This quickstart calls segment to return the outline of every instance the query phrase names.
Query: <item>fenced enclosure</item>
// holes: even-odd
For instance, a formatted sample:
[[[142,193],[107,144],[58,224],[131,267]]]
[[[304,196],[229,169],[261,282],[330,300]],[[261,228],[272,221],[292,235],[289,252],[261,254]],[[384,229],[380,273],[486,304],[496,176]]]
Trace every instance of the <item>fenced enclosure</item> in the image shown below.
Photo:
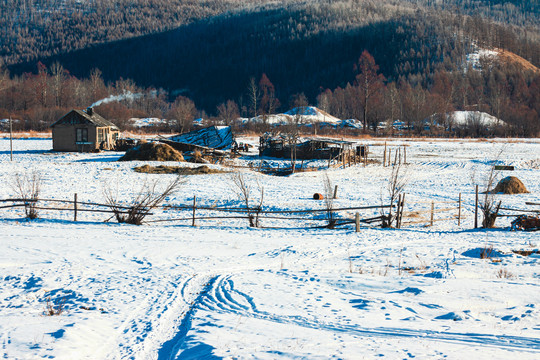
[[[0,200],[0,210],[18,209],[25,210],[20,215],[28,214],[28,207],[39,214],[40,218],[58,219],[58,217],[44,216],[42,214],[62,213],[62,220],[101,222],[109,222],[119,215],[126,215],[135,212],[144,213],[145,218],[141,223],[147,224],[168,223],[194,226],[203,225],[237,226],[233,221],[240,222],[245,220],[244,224],[253,224],[253,218],[257,219],[258,228],[338,228],[352,225],[358,232],[361,226],[381,226],[391,213],[394,218],[393,226],[397,228],[412,226],[430,227],[439,222],[452,222],[459,227],[467,217],[464,213],[462,194],[460,192],[454,200],[436,200],[401,194],[394,204],[356,206],[336,208],[328,208],[323,201],[314,201],[314,207],[310,209],[275,210],[271,207],[261,206],[247,207],[228,205],[200,205],[200,200],[193,196],[193,201],[187,204],[165,204],[148,208],[135,206],[129,203],[109,204],[78,200],[78,194],[74,194],[72,200],[44,198],[36,199],[12,198]],[[540,205],[540,203],[527,202],[524,209],[501,207],[498,217],[517,217],[523,214],[540,214],[540,210],[533,208]],[[474,212],[474,228],[478,227],[479,203],[477,202],[469,212]],[[104,214],[102,219],[86,217],[82,214]],[[227,223],[222,223],[227,220],[232,220]],[[334,194],[336,195],[337,185]]]
[[[301,227],[308,228],[333,228],[355,223],[357,232],[361,223],[366,224],[376,224],[382,220],[382,215],[378,213],[393,206],[390,205],[372,205],[330,209],[321,204],[321,208],[288,210],[268,210],[262,207],[205,206],[196,204],[198,199],[194,196],[192,204],[166,204],[148,208],[140,208],[134,211],[144,212],[149,217],[141,223],[149,224],[156,223],[176,223],[194,226],[214,224],[226,220],[248,220],[256,216],[261,223],[261,228],[286,228],[282,223],[292,223],[295,228]],[[118,214],[128,214],[133,211],[134,205],[103,204],[95,202],[79,201],[78,195],[74,194],[73,200],[57,199],[24,199],[16,198],[0,200],[0,203],[7,204],[0,206],[4,210],[30,207],[40,212],[61,212],[74,221],[80,221],[82,213],[91,213],[109,215],[102,221],[109,222]],[[329,218],[334,218],[335,222],[329,224]]]
[[[459,227],[464,217],[462,206],[462,196],[460,192],[456,200],[442,200],[416,199],[408,197],[407,201],[402,206],[402,215],[399,224],[401,226],[414,225],[418,224],[426,226],[432,226],[437,222],[455,220]]]

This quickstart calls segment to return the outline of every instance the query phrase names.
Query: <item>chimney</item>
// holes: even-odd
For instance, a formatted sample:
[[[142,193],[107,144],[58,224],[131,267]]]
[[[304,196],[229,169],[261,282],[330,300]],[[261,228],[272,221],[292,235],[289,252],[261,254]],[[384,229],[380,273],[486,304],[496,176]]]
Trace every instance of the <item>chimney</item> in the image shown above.
[[[93,116],[93,109],[92,107],[88,107],[86,110],[86,112],[89,116]]]

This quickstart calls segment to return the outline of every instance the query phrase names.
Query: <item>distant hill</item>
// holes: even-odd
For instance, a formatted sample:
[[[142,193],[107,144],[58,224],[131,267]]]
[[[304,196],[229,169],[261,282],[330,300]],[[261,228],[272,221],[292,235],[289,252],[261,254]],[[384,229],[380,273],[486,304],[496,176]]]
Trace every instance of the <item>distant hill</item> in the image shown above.
[[[205,11],[189,2],[190,16],[178,18],[176,23],[187,23],[173,30],[135,37],[136,32],[130,32],[131,38],[87,47],[76,51],[39,59],[47,65],[57,61],[77,77],[87,77],[92,69],[100,68],[106,81],[129,78],[141,86],[166,89],[172,97],[182,94],[193,99],[199,108],[213,113],[217,105],[230,98],[246,104],[246,87],[251,77],[258,79],[265,72],[276,88],[276,93],[282,104],[287,104],[291,95],[302,92],[313,102],[322,89],[342,87],[354,81],[354,65],[362,51],[366,49],[372,54],[386,78],[397,81],[401,78],[427,86],[435,69],[453,70],[457,68],[475,43],[481,42],[487,46],[504,44],[506,49],[521,55],[533,64],[540,65],[540,44],[532,41],[537,30],[522,33],[521,28],[498,25],[501,19],[534,26],[536,19],[526,11],[538,9],[514,0],[513,10],[504,11],[504,6],[487,6],[485,1],[461,1],[463,11],[472,13],[472,5],[476,3],[478,12],[492,17],[492,22],[478,18],[469,18],[456,11],[457,1],[449,1],[437,6],[426,0],[397,2],[388,0],[375,2],[366,0],[350,1],[260,1],[240,2],[231,1],[207,1],[208,7]],[[36,70],[36,60],[10,66],[12,72],[18,74]],[[159,12],[154,6],[147,16],[154,20]],[[168,9],[163,2],[154,2],[163,8]],[[142,0],[136,3],[143,9]]]

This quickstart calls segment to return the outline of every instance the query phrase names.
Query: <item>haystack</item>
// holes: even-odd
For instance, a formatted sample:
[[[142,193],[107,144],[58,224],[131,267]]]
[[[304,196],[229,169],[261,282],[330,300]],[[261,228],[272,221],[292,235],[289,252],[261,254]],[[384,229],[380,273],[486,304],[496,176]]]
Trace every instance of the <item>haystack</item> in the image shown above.
[[[178,151],[166,144],[158,143],[143,143],[127,151],[119,160],[120,161],[144,160],[149,161],[184,161],[184,158],[181,152]]]
[[[516,177],[512,176],[509,176],[502,179],[492,191],[493,193],[512,194],[516,194],[529,193],[524,184]]]

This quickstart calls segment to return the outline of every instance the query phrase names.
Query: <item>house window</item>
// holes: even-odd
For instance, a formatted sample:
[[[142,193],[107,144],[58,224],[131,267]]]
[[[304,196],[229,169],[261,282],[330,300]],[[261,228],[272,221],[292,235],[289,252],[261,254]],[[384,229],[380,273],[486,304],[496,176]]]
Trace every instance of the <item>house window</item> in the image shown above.
[[[76,142],[88,142],[88,129],[86,128],[77,128],[76,131]]]

